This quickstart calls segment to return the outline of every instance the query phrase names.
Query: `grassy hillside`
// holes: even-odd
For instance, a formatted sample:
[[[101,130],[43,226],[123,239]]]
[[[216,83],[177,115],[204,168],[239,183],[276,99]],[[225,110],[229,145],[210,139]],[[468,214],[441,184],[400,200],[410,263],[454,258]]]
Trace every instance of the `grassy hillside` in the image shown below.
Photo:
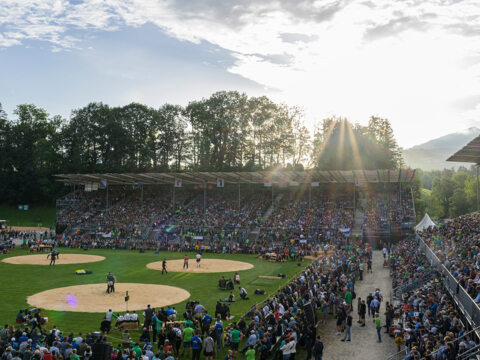
[[[55,216],[56,210],[55,206],[35,205],[30,206],[28,211],[20,210],[14,206],[2,204],[0,206],[0,220],[7,220],[7,225],[12,226],[36,226],[49,227],[55,225]]]

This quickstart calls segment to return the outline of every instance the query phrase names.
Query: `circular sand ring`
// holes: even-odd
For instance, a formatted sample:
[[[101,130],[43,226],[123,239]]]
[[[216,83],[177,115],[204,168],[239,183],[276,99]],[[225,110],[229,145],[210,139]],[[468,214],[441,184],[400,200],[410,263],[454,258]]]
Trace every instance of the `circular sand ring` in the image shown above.
[[[115,293],[106,294],[107,283],[103,284],[93,284],[63,287],[44,291],[28,297],[27,302],[32,306],[48,310],[65,311],[97,313],[106,312],[109,308],[116,312],[125,311],[126,308],[125,297],[127,290],[129,295],[128,310],[144,310],[149,303],[152,307],[160,307],[178,303],[190,298],[190,293],[183,289],[175,287],[163,285],[131,283],[119,283],[115,284]]]
[[[230,260],[216,259],[201,259],[200,267],[196,267],[196,259],[190,259],[188,268],[183,269],[184,259],[179,260],[167,260],[167,271],[175,272],[198,273],[221,273],[239,271],[248,270],[254,267],[252,264],[244,262]],[[147,264],[147,268],[155,270],[162,270],[162,261]]]
[[[60,253],[59,257],[60,258],[56,259],[55,265],[76,264],[96,262],[101,261],[106,259],[102,256],[93,255],[71,254],[64,254]],[[43,255],[30,255],[10,257],[3,259],[2,262],[13,264],[22,265],[50,265],[50,258],[47,259],[48,252]]]

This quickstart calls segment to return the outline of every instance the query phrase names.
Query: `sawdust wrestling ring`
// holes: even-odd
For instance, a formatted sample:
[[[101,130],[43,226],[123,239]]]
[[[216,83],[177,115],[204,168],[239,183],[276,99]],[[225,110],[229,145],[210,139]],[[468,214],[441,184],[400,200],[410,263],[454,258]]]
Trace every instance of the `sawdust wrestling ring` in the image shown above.
[[[56,261],[55,265],[76,264],[89,263],[94,262],[104,261],[106,257],[94,255],[70,254],[64,254],[60,252],[59,258]],[[47,259],[48,252],[44,254],[42,255],[29,255],[9,257],[2,260],[2,262],[11,264],[24,265],[50,265],[50,258]]]
[[[188,263],[190,267],[183,269],[184,259],[180,260],[167,260],[167,271],[175,272],[196,273],[220,273],[240,271],[252,269],[254,266],[249,263],[237,261],[220,259],[202,259],[199,267],[196,266],[196,259],[190,259]],[[155,270],[162,270],[162,261],[147,264],[147,268]]]

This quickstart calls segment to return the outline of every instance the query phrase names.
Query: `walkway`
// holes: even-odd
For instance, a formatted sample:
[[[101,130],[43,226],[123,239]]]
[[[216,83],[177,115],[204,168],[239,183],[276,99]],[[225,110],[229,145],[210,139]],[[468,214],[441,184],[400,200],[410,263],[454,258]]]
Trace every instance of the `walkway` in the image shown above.
[[[394,339],[385,334],[385,329],[382,329],[382,343],[377,343],[377,336],[375,326],[372,318],[368,318],[367,312],[366,327],[360,327],[357,322],[358,316],[356,309],[357,299],[354,300],[353,324],[351,333],[352,337],[352,342],[340,342],[344,334],[335,336],[335,319],[330,319],[326,325],[319,325],[319,333],[321,334],[325,349],[323,358],[330,360],[339,360],[352,359],[359,360],[386,359],[388,355],[397,352],[393,340]],[[374,292],[376,288],[380,288],[384,297],[384,301],[380,309],[382,322],[385,326],[385,317],[383,313],[385,309],[384,302],[389,301],[391,289],[391,281],[388,268],[383,268],[383,256],[381,251],[374,251],[372,267],[373,273],[364,275],[364,281],[356,281],[355,290],[357,297],[366,298],[370,292]]]

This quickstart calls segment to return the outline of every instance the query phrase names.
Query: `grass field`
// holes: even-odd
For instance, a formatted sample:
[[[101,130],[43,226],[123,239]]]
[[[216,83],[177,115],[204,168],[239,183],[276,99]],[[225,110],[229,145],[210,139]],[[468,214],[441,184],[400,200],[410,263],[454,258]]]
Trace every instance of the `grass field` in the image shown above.
[[[0,310],[0,316],[5,323],[14,323],[17,310],[30,307],[26,301],[26,297],[45,290],[66,286],[99,283],[104,283],[106,274],[110,271],[114,272],[119,282],[149,283],[175,286],[185,289],[191,293],[191,299],[199,301],[213,314],[217,299],[228,297],[228,292],[218,289],[218,280],[220,276],[233,277],[233,273],[194,274],[184,273],[171,273],[162,276],[160,271],[146,269],[147,264],[154,261],[183,258],[183,253],[156,253],[149,251],[143,254],[127,250],[90,250],[86,254],[106,256],[106,260],[96,263],[69,265],[58,265],[54,267],[33,265],[16,265],[0,262],[0,276],[1,280],[0,297],[3,301]],[[239,272],[241,277],[241,284],[249,292],[250,301],[240,301],[238,288],[233,291],[238,301],[230,305],[232,315],[237,319],[255,303],[262,301],[267,297],[253,294],[255,289],[262,288],[269,294],[273,293],[307,265],[306,259],[300,268],[295,262],[281,263],[274,263],[261,260],[252,255],[204,254],[203,258],[220,258],[248,262],[254,265],[253,269]],[[41,312],[50,319],[47,328],[51,328],[54,324],[64,331],[84,332],[97,331],[103,317],[103,313],[87,313],[43,311]],[[286,278],[281,280],[263,279],[258,278],[259,275],[275,276],[279,273],[287,274]],[[73,271],[83,268],[93,271],[93,275],[77,276]],[[7,256],[27,255],[27,250],[16,249]],[[72,249],[60,249],[60,253],[85,253],[84,251]],[[184,312],[186,301],[175,305],[179,314]],[[113,337],[119,337],[120,333],[112,332]],[[1,260],[7,255],[0,255]],[[194,254],[188,254],[192,259]]]
[[[7,226],[31,226],[50,227],[55,225],[55,221],[56,209],[54,205],[50,206],[46,205],[30,206],[28,211],[18,210],[18,207],[2,204],[0,206],[0,219],[7,220]]]

